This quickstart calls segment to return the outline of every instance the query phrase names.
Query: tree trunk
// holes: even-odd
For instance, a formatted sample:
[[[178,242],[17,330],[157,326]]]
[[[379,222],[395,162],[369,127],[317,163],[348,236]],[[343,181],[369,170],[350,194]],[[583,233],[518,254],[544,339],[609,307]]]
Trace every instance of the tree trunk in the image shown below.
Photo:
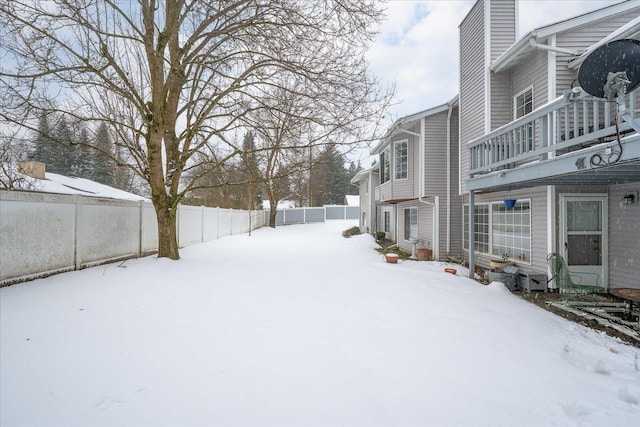
[[[276,227],[276,223],[277,209],[270,209],[269,222],[269,227],[274,228]]]
[[[160,258],[165,257],[174,260],[180,259],[177,237],[177,225],[176,221],[177,217],[177,208],[173,208],[164,206],[164,203],[154,204],[156,212],[158,231],[158,257]]]

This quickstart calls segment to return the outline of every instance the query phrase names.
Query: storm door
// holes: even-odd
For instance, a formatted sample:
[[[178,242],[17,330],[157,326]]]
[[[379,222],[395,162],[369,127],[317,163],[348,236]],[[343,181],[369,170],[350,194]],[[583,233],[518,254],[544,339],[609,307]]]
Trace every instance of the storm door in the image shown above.
[[[600,285],[606,287],[607,257],[607,198],[603,195],[562,195],[561,200],[561,215],[560,250],[567,263],[570,271],[578,275],[582,272],[597,273],[600,278]],[[590,274],[582,276],[582,283],[595,285],[596,276]]]

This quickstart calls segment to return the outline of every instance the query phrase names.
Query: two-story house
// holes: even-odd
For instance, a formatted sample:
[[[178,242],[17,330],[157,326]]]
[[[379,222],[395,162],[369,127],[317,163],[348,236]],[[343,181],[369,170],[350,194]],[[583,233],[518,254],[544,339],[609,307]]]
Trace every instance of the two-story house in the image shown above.
[[[463,216],[463,238],[465,255],[471,266],[488,267],[491,258],[507,257],[523,271],[548,273],[547,254],[557,252],[564,257],[571,271],[596,273],[605,288],[639,288],[640,262],[640,138],[639,89],[624,96],[625,111],[620,111],[615,99],[610,101],[586,95],[579,87],[578,73],[585,58],[599,47],[614,40],[640,38],[640,2],[634,1],[620,3],[534,30],[516,40],[517,4],[514,0],[478,0],[460,25],[460,194],[464,197]],[[509,208],[507,200],[516,200],[515,206]]]
[[[459,193],[458,170],[458,96],[449,102],[396,120],[385,136],[372,150],[370,154],[378,156],[378,174],[379,184],[375,190],[376,214],[376,230],[385,232],[387,238],[396,241],[400,249],[411,251],[415,244],[432,250],[432,256],[436,259],[442,259],[449,255],[458,257],[462,256],[460,219],[462,205]]]

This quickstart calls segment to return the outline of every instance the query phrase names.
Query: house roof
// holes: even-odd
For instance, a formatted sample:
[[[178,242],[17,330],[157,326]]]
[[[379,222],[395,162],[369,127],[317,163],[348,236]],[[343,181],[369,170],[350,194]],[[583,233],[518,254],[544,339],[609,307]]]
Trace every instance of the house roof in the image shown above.
[[[351,180],[350,183],[354,185],[358,185],[361,180],[365,177],[370,175],[371,174],[376,174],[378,173],[378,169],[377,165],[375,165],[370,168],[359,171]]]
[[[385,135],[375,147],[371,150],[370,154],[373,155],[380,153],[390,141],[389,140],[392,136],[399,132],[412,133],[408,129],[415,125],[420,120],[426,117],[447,111],[451,107],[457,105],[459,101],[459,95],[455,95],[449,102],[400,118],[394,122]]]
[[[130,200],[148,200],[147,198],[122,190],[87,179],[81,178],[69,177],[55,173],[45,172],[45,179],[30,178],[35,191],[60,194],[85,195],[83,196]]]
[[[347,206],[359,206],[359,195],[345,195],[345,199]]]
[[[535,29],[531,31],[517,41],[493,62],[490,67],[491,71],[498,72],[506,70],[511,68],[536,49],[545,48],[540,45],[545,43],[550,36],[580,27],[592,24],[597,21],[638,8],[638,2],[626,1],[588,13]],[[584,51],[574,51],[567,49],[563,52],[577,56],[578,57],[584,54]]]

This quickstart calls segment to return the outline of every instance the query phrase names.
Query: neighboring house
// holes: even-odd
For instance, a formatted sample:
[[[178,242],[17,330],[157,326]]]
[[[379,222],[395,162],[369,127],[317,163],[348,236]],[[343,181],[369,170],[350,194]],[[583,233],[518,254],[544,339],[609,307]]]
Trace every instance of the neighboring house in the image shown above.
[[[296,207],[296,203],[294,200],[284,199],[279,201],[278,200],[277,208],[278,210],[287,209],[292,209]],[[270,203],[268,199],[262,201],[262,209],[265,210],[270,210]]]
[[[421,241],[417,245],[431,249],[435,259],[443,259],[448,256],[461,256],[461,198],[458,193],[458,96],[450,102],[397,120],[379,144],[371,151],[371,155],[379,155],[379,184],[375,190],[376,212],[376,230],[385,232],[387,238],[396,241],[401,249],[411,251],[416,238]]]
[[[349,206],[353,206],[358,207],[360,199],[358,195],[345,195],[344,201],[344,205]]]
[[[517,5],[514,0],[478,0],[460,26],[460,194],[464,196],[463,218],[465,255],[472,265],[488,267],[491,258],[509,257],[521,271],[543,273],[548,271],[546,256],[553,251],[562,254],[573,272],[597,272],[605,288],[640,288],[640,205],[637,200],[640,187],[640,119],[638,115],[639,90],[626,96],[625,103],[631,110],[629,119],[620,121],[619,141],[616,131],[616,103],[584,96],[576,86],[579,67],[589,53],[606,42],[626,38],[640,38],[640,1],[624,2],[534,30],[516,41]],[[516,207],[509,209],[502,202],[506,199],[517,199]],[[469,227],[469,205],[474,213]],[[476,250],[469,254],[469,245]]]
[[[146,198],[133,193],[122,190],[84,178],[70,177],[54,173],[46,172],[46,164],[39,162],[20,162],[19,167],[19,171],[25,175],[30,177],[29,182],[29,191],[62,194],[81,195],[85,196],[126,200],[150,200]]]
[[[358,186],[359,190],[359,196],[354,196],[359,198],[358,204],[360,208],[360,214],[359,225],[361,232],[374,235],[378,230],[376,226],[376,215],[375,192],[379,184],[379,175],[376,164],[370,168],[359,171],[351,180],[351,184]]]

